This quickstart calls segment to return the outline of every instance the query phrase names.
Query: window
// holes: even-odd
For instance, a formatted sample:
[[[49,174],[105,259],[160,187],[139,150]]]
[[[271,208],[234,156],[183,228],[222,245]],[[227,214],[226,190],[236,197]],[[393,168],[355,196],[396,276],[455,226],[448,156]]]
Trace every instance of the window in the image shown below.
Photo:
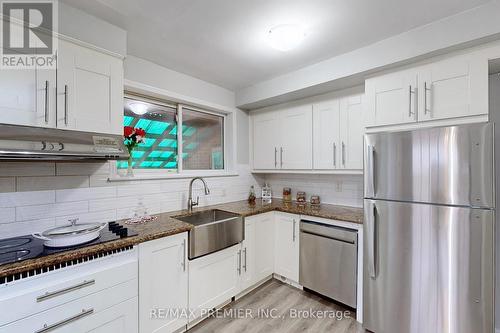
[[[224,117],[192,110],[184,106],[182,110],[183,134],[183,169],[188,170],[214,170],[224,169],[223,138]]]
[[[183,105],[181,106],[175,104],[127,94],[124,100],[124,125],[145,130],[145,139],[132,151],[132,165],[134,169],[155,170],[162,170],[172,172],[182,172],[182,170],[224,170],[225,166],[224,159],[224,116]],[[116,163],[118,169],[126,169],[129,161],[120,161]],[[182,163],[179,163],[178,153],[182,150]],[[178,128],[182,128],[182,135],[178,132]]]

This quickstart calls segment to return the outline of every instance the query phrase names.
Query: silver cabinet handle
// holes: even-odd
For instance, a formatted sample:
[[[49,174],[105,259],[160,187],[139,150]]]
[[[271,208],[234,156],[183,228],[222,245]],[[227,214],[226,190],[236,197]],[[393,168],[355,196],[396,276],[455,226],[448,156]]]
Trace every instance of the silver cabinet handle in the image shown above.
[[[49,325],[45,324],[43,328],[39,330],[35,331],[35,333],[44,333],[52,331],[57,329],[70,323],[78,320],[88,316],[94,313],[94,309],[93,308],[86,310],[84,309],[79,313],[66,319],[60,321],[56,323]]]
[[[341,147],[342,164],[345,168],[345,146],[344,142],[342,142]]]
[[[247,250],[246,246],[243,250],[244,256],[244,263],[243,267],[245,272],[247,272]]]
[[[409,85],[409,117],[411,118],[414,113],[413,111],[412,113],[412,94],[414,94],[414,90],[412,90],[412,85]]]
[[[238,275],[241,275],[241,261],[242,259],[241,254],[241,250],[239,250],[238,253],[238,265],[237,272],[238,270]]]
[[[68,89],[68,85],[65,85],[64,88],[64,124],[67,125],[68,125]]]
[[[90,286],[95,284],[95,279],[91,279],[93,280],[86,281],[86,280],[80,283],[70,287],[65,288],[52,292],[46,292],[46,293],[42,295],[37,297],[36,300],[37,302],[41,302],[52,298],[57,297],[70,292]]]
[[[184,239],[182,244],[183,248],[183,251],[182,252],[183,254],[182,265],[184,273],[186,270],[186,239]]]
[[[277,151],[278,151],[276,147],[275,146],[274,161],[275,168],[277,168]]]
[[[297,220],[293,219],[293,228],[292,239],[294,243],[296,239],[296,221]]]
[[[368,237],[368,260],[369,264],[368,266],[369,274],[372,279],[376,279],[376,255],[377,241],[376,243],[377,235],[376,236],[377,229],[377,209],[375,203],[371,202],[369,222],[368,220],[367,227],[369,230],[367,237]]]
[[[44,109],[45,107],[44,113],[45,111],[44,115],[45,123],[48,124],[49,120],[48,107],[49,109],[49,82],[47,79],[45,82],[45,102]]]
[[[429,115],[431,111],[429,107],[428,109],[428,102],[427,93],[428,91],[430,95],[432,93],[431,89],[432,88],[428,86],[426,80],[424,83],[424,114],[428,114],[426,113],[429,112]]]
[[[333,166],[336,167],[336,144],[334,141],[333,146]]]
[[[280,147],[280,167],[283,168],[283,151],[284,151],[283,147]]]

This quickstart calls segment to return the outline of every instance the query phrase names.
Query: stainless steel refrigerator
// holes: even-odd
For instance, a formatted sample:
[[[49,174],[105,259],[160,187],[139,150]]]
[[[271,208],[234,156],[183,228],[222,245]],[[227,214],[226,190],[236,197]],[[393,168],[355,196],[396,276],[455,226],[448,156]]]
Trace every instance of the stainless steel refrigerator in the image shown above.
[[[365,218],[364,227],[363,326],[368,330],[379,333],[492,333],[494,325],[494,187],[493,125],[484,123],[457,126],[371,134],[365,135],[364,206]]]

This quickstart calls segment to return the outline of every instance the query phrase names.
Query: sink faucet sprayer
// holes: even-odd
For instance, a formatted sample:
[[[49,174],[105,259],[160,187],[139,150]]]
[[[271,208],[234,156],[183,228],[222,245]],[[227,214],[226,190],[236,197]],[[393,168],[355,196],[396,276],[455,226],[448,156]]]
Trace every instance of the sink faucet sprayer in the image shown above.
[[[192,186],[195,180],[201,180],[204,186],[204,190],[205,194],[206,195],[210,194],[210,191],[204,179],[200,177],[195,177],[190,181],[189,188],[188,207],[188,212],[191,213],[192,211],[194,206],[198,206],[199,202],[199,196],[197,197],[197,201],[195,202],[193,202],[192,197]]]

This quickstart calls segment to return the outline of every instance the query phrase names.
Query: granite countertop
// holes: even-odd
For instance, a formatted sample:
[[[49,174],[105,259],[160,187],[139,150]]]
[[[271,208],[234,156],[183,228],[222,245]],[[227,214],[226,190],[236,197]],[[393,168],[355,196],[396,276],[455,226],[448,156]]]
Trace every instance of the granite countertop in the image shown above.
[[[144,242],[188,231],[192,229],[193,225],[181,221],[174,218],[174,216],[188,215],[187,210],[182,210],[158,214],[156,220],[142,225],[125,225],[139,235],[67,251],[38,258],[26,260],[10,264],[0,265],[0,278],[3,277],[35,269],[38,269],[87,256],[91,256],[100,253],[138,244]],[[257,199],[255,205],[249,205],[246,200],[203,207],[197,209],[194,211],[201,211],[211,209],[218,209],[238,214],[244,217],[255,215],[272,211],[277,211],[325,218],[361,224],[363,223],[363,210],[360,208],[323,204],[318,208],[313,208],[308,204],[304,207],[300,207],[294,202],[290,203],[286,203],[279,199],[273,199],[272,204],[262,204],[261,200]],[[122,225],[124,221],[119,221]]]

